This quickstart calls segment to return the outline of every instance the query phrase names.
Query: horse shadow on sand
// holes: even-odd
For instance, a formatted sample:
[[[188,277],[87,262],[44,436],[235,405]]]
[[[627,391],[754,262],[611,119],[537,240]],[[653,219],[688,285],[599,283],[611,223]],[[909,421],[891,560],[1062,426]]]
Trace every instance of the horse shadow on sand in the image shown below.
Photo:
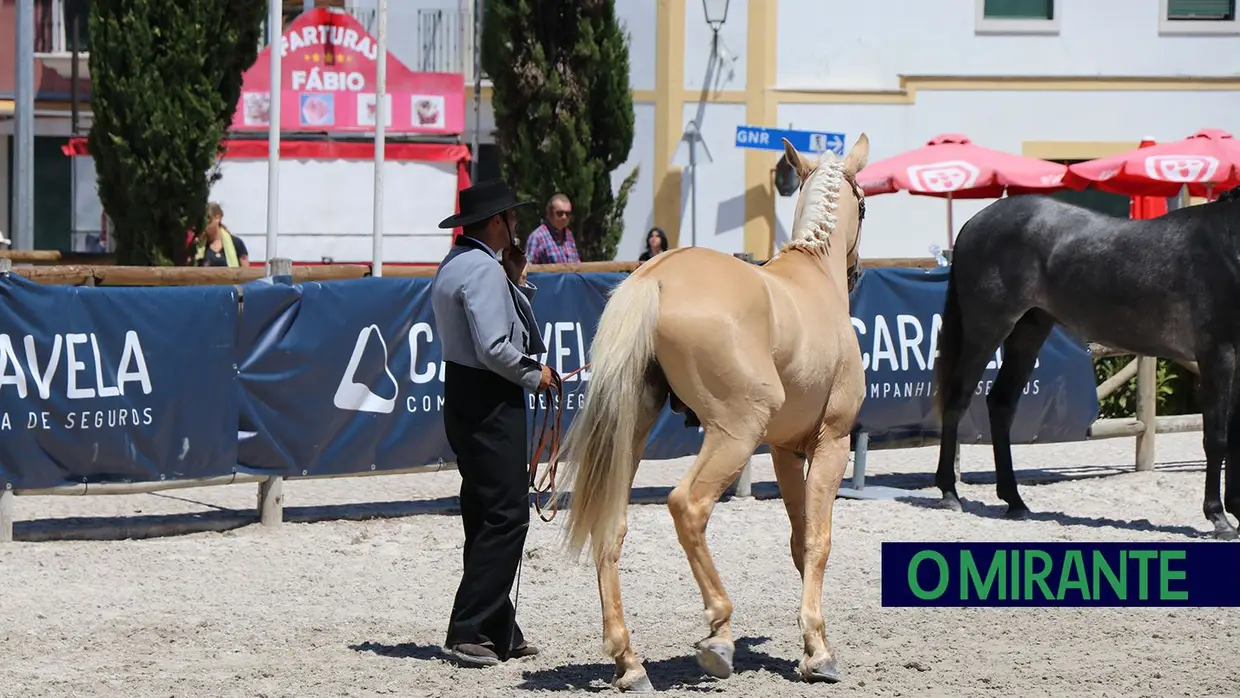
[[[516,688],[523,690],[610,692],[615,690],[609,685],[616,665],[612,662],[591,662],[525,671],[521,682]],[[690,654],[661,660],[648,660],[643,663],[654,686],[659,691],[671,689],[708,692],[717,692],[718,680],[706,675],[697,663],[695,658]],[[734,676],[756,671],[766,671],[792,682],[800,681],[795,661],[772,656],[754,648],[769,641],[769,636],[736,638],[734,659],[735,669]],[[354,651],[369,652],[388,658],[454,662],[452,656],[440,646],[407,643],[393,645],[365,642],[348,646]]]
[[[1061,525],[1095,529],[1110,528],[1146,533],[1158,533],[1203,539],[1213,539],[1211,532],[1186,525],[1155,524],[1147,518],[1129,520],[1100,516],[1075,515],[1066,512],[1038,510],[1036,496],[1026,497],[1026,504],[1032,509],[1019,520],[1057,523]],[[1062,482],[1086,479],[1104,480],[1122,465],[1076,469],[1083,472],[1077,475],[1051,474],[1049,470],[1030,473],[1017,472],[1018,483],[1023,492],[1030,490],[1036,492],[1038,486]],[[1007,521],[1007,504],[996,499],[994,504],[960,496],[962,513],[988,519]],[[1205,463],[1198,460],[1159,464],[1155,470],[1163,472],[1204,472]],[[961,481],[973,485],[995,485],[994,472],[971,472],[961,476]],[[934,497],[895,497],[896,500],[916,507],[934,509],[939,503],[936,489]],[[1098,496],[1104,498],[1108,496],[1104,489]],[[932,479],[922,486],[933,486]]]
[[[598,662],[594,663],[568,664],[546,669],[524,671],[522,682],[516,688],[524,690],[613,692],[610,682],[615,670],[614,662]],[[705,674],[692,654],[659,660],[646,660],[642,662],[656,691],[675,690],[714,692],[719,691],[719,680]],[[792,682],[801,681],[796,671],[797,663],[792,660],[775,657],[754,648],[771,640],[765,636],[735,638],[734,676],[757,671],[766,671]]]

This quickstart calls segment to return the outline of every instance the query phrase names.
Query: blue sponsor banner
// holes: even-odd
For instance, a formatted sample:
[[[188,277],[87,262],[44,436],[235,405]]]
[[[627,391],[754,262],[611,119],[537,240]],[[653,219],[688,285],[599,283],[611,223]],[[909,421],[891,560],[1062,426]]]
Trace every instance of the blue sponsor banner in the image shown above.
[[[919,446],[924,440],[937,441],[940,431],[935,405],[934,363],[946,294],[948,267],[927,270],[891,268],[865,270],[851,296],[851,313],[867,374],[867,395],[859,416],[857,429],[869,432],[872,447],[894,442],[904,446]],[[1058,324],[1040,351],[1033,373],[1023,389],[1010,435],[1013,443],[1040,443],[1084,440],[1099,411],[1092,358],[1084,342]],[[958,430],[961,442],[990,443],[990,427],[985,399],[1002,363],[1002,349],[998,350],[985,370]]]
[[[447,446],[436,404],[441,395],[438,345],[422,341],[431,338],[429,279],[383,278],[291,284],[256,281],[243,286],[240,387],[243,393],[237,462],[248,468],[292,475],[323,476],[435,463]],[[428,361],[435,368],[425,372]]]
[[[239,464],[252,470],[297,475],[326,475],[398,469],[455,460],[443,429],[443,363],[430,302],[431,278],[383,277],[325,283],[293,284],[258,281],[245,285],[241,331]],[[617,274],[530,274],[530,280],[538,287],[534,307],[547,352],[535,357],[565,376],[582,366],[609,291],[626,276]],[[650,458],[669,458],[694,454],[702,443],[699,430],[684,428],[684,417],[665,408],[658,430],[650,437]],[[565,380],[561,423],[566,429],[584,398],[590,373],[588,368]],[[546,416],[546,397],[527,394],[532,440]]]
[[[245,283],[240,305],[236,287],[134,288],[85,288],[39,285],[12,274],[0,280],[0,481],[23,489],[82,482],[196,478],[229,473],[238,465],[249,471],[318,476],[398,469],[455,460],[442,429],[442,357],[430,303],[431,278],[375,278],[294,285],[286,278]],[[852,296],[853,322],[866,364],[868,390],[858,426],[871,432],[874,445],[938,437],[933,405],[932,365],[947,270],[866,270]],[[1044,349],[1019,408],[1012,436],[1015,443],[1083,439],[1097,412],[1092,363],[1082,343],[1057,329]],[[537,357],[565,376],[583,366],[609,292],[626,273],[531,274],[539,289],[533,305],[548,352]],[[646,457],[660,460],[696,454],[703,433],[665,405],[648,443]],[[983,393],[997,371],[997,361],[988,369],[960,432],[965,442],[989,438]],[[563,427],[569,427],[589,388],[589,367],[566,381],[562,409]],[[541,426],[545,398],[529,395],[531,429]]]
[[[1240,545],[1214,542],[1154,543],[1078,542],[1031,542],[1009,543],[981,542],[883,542],[881,548],[881,590],[883,607],[1087,607],[1240,607]]]
[[[13,273],[0,275],[0,484],[26,489],[85,483],[191,479],[230,474],[235,466],[237,409],[236,364],[237,291],[234,287],[100,288],[37,284]]]

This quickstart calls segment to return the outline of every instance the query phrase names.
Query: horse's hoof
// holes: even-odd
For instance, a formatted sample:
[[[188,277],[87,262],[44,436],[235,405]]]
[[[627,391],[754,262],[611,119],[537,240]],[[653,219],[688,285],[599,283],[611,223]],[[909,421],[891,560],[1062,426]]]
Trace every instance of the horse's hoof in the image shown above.
[[[1219,518],[1214,521],[1215,529],[1213,534],[1215,538],[1219,540],[1230,541],[1240,539],[1240,535],[1235,527],[1228,521],[1224,518]]]
[[[935,504],[935,508],[945,510],[956,512],[962,512],[962,506],[958,498],[955,494],[948,493],[943,495],[939,501]]]
[[[801,676],[805,681],[813,683],[819,682],[824,683],[838,683],[842,677],[835,658],[831,657],[812,666],[807,661],[803,660],[799,669]]]
[[[733,648],[723,644],[713,644],[703,647],[699,647],[697,651],[697,660],[701,668],[709,675],[715,678],[724,679],[730,677],[733,672]]]
[[[653,693],[655,690],[649,679],[648,675],[643,672],[630,671],[624,676],[618,675],[613,678],[612,684],[618,691],[626,693]]]
[[[1010,505],[1005,513],[1005,518],[1012,520],[1026,520],[1032,513],[1026,506],[1012,506]]]

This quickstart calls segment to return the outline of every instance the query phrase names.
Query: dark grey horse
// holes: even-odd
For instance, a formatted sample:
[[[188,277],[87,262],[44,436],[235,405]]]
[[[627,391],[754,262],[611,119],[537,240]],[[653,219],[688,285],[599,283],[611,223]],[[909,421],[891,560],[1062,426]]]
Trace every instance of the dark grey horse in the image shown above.
[[[1118,218],[1041,195],[1024,195],[998,199],[964,224],[953,253],[935,371],[943,433],[935,482],[942,492],[940,507],[961,510],[954,478],[958,426],[989,360],[1002,343],[1004,361],[986,399],[991,428],[998,496],[1008,504],[1008,517],[1020,518],[1030,512],[1018,493],[1008,436],[1022,390],[1033,369],[1037,354],[1057,321],[1085,339],[1142,355],[1198,363],[1206,465],[1203,511],[1219,538],[1236,539],[1237,531],[1224,512],[1240,517],[1240,284],[1240,191],[1239,187],[1206,204],[1179,209],[1148,221]],[[1222,462],[1227,461],[1226,496],[1219,498]]]

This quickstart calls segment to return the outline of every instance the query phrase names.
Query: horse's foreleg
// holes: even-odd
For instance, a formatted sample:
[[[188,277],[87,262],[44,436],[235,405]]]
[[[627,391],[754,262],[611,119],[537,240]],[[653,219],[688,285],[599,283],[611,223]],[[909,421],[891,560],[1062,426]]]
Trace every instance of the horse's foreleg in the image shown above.
[[[772,447],[771,452],[774,471],[781,496],[789,518],[791,531],[790,540],[791,557],[799,574],[804,578],[804,547],[806,523],[805,517],[806,482],[804,470],[804,458],[788,450]]]
[[[841,438],[826,437],[810,457],[808,474],[806,480],[806,525],[802,598],[799,621],[804,643],[804,656],[798,667],[800,673],[806,680],[836,682],[840,679],[837,662],[827,639],[821,605],[822,590],[825,568],[831,550],[833,508],[847,463],[850,439],[847,435]]]
[[[734,644],[730,627],[730,619],[733,609],[706,544],[705,530],[714,506],[723,493],[745,466],[757,445],[759,436],[743,440],[712,426],[707,427],[702,448],[690,470],[669,495],[667,505],[673,519],[679,540],[701,592],[704,608],[704,617],[711,633],[697,643],[697,657],[699,664],[708,674],[717,678],[726,678],[731,675]]]
[[[998,497],[1008,504],[1007,517],[1012,518],[1023,518],[1030,512],[1019,495],[1012,457],[1010,432],[1022,391],[1034,369],[1039,350],[1049,335],[1054,325],[1053,317],[1034,309],[1022,317],[1004,343],[1003,361],[996,379],[987,398],[996,475]]]
[[[1236,349],[1229,345],[1219,345],[1200,358],[1201,377],[1198,395],[1203,414],[1203,446],[1206,458],[1206,470],[1203,512],[1206,518],[1215,526],[1215,537],[1230,540],[1237,538],[1237,531],[1226,515],[1221,497],[1221,475],[1222,465],[1228,449],[1228,430],[1231,422],[1233,398],[1233,386],[1237,364]]]

